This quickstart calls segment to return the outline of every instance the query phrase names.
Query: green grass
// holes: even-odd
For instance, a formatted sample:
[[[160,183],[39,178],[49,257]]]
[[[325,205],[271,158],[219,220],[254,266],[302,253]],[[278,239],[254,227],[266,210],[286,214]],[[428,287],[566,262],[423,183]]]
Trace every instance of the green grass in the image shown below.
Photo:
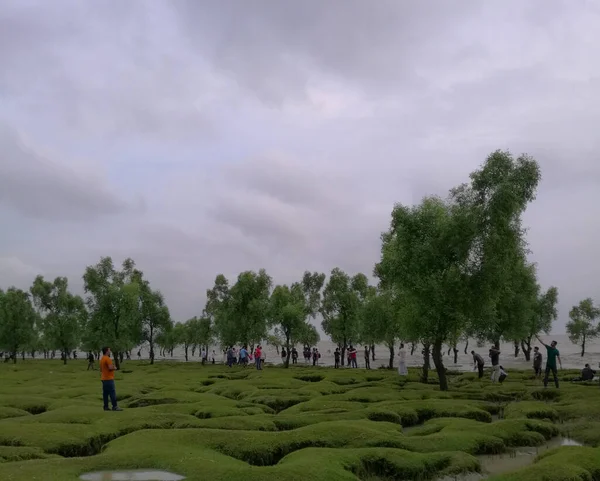
[[[503,453],[520,446],[539,446],[560,433],[597,447],[600,443],[600,409],[597,402],[598,387],[563,383],[560,391],[540,389],[540,384],[525,373],[512,372],[505,385],[491,385],[488,380],[479,381],[471,372],[450,375],[450,391],[441,393],[436,384],[419,384],[417,371],[411,371],[407,379],[400,380],[395,371],[379,370],[374,371],[299,367],[287,370],[269,367],[262,371],[180,363],[161,363],[154,365],[128,361],[125,372],[116,373],[117,393],[123,412],[103,412],[98,372],[86,372],[84,360],[63,366],[55,361],[31,361],[15,365],[0,365],[3,390],[0,396],[0,480],[5,481],[74,481],[84,472],[112,469],[165,469],[184,475],[189,481],[238,479],[263,481],[330,480],[426,480],[481,470],[477,455]],[[600,480],[600,449],[589,447],[564,447],[544,454],[532,466],[491,478],[497,480]]]

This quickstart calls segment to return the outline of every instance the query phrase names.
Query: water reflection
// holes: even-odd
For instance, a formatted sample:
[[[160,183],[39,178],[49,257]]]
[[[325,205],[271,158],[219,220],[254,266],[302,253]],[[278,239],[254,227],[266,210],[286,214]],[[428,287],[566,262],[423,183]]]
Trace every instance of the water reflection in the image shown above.
[[[87,473],[80,476],[80,479],[84,481],[180,481],[185,479],[185,477],[171,472],[155,470],[122,470],[120,471],[107,471]]]

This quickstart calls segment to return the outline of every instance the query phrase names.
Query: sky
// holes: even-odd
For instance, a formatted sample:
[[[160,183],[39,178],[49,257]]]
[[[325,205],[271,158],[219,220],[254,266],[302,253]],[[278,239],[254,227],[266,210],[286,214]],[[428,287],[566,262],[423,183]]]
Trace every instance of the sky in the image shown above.
[[[135,1],[106,0],[102,2],[4,0],[0,13],[0,287],[29,287],[38,272],[46,277],[67,276],[73,290],[82,294],[84,268],[109,255],[118,263],[131,256],[153,285],[164,293],[174,319],[183,320],[201,313],[207,292],[219,272],[233,280],[241,271],[265,268],[277,284],[297,281],[305,270],[329,272],[335,267],[370,275],[380,255],[380,233],[388,228],[393,204],[417,204],[424,195],[442,194],[464,181],[496,148],[531,155],[540,163],[543,180],[524,220],[541,285],[559,287],[559,318],[553,332],[563,333],[570,307],[585,297],[600,297],[600,160],[600,3],[592,1],[546,0],[483,2],[479,0],[414,2],[395,0],[225,0]]]

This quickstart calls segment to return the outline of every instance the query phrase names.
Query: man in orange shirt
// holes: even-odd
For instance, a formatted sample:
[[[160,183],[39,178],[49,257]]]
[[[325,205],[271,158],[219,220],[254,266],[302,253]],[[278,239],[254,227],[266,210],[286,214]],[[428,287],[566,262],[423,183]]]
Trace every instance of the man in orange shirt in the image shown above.
[[[109,347],[104,347],[102,350],[103,355],[100,361],[100,366],[103,395],[104,408],[105,412],[109,410],[108,404],[109,396],[111,401],[113,411],[122,411],[122,409],[117,406],[116,392],[114,378],[114,372],[116,369],[110,357],[111,352]]]

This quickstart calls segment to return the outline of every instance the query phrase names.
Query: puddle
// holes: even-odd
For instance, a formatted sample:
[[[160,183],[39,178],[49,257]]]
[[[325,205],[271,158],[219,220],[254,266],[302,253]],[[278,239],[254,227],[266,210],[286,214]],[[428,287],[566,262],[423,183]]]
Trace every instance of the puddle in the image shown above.
[[[502,474],[508,472],[514,471],[532,464],[537,456],[545,451],[562,446],[580,446],[584,445],[570,438],[557,437],[550,440],[544,445],[536,447],[527,447],[515,448],[513,451],[496,455],[487,455],[477,456],[482,468],[482,474],[476,473],[471,473],[455,476],[450,476],[438,479],[437,481],[478,481],[487,479],[489,476]]]
[[[180,481],[185,479],[185,477],[170,472],[157,470],[123,470],[121,471],[106,471],[87,473],[80,476],[80,479],[86,481]]]

